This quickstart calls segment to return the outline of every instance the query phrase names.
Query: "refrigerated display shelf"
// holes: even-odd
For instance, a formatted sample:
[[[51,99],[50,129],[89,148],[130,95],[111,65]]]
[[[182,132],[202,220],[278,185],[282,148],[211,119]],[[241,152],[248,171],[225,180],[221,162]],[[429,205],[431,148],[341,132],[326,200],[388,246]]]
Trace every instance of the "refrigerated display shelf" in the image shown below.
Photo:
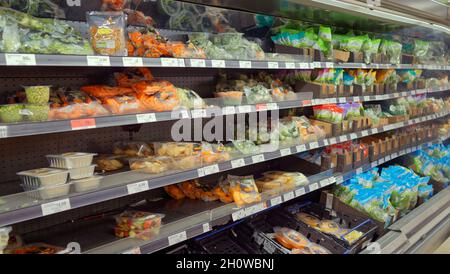
[[[135,171],[122,172],[104,177],[101,181],[99,188],[90,192],[82,193],[75,193],[61,198],[50,200],[40,200],[35,198],[28,192],[23,192],[7,196],[0,197],[3,203],[0,206],[0,227],[66,211],[72,209],[77,208],[157,188],[176,183],[203,177],[234,169],[275,159],[302,152],[375,134],[432,120],[443,117],[450,113],[447,109],[446,111],[376,128],[359,131],[304,144],[297,144],[283,148],[250,156],[245,155],[220,163],[184,171],[174,171],[161,175],[151,175]]]
[[[265,61],[257,60],[229,60],[178,58],[155,58],[133,57],[103,56],[65,55],[30,54],[6,53],[0,53],[0,65],[5,66],[48,66],[95,67],[144,67],[181,68],[185,67],[194,68],[210,68],[215,69],[219,68],[240,69],[303,69],[326,68],[351,68],[374,69],[417,69],[440,70],[450,70],[450,66],[444,65],[401,64],[375,64],[353,63],[313,62],[283,61],[269,60]]]
[[[235,204],[207,203],[191,201],[187,203],[192,203],[205,206],[206,210],[177,220],[161,227],[161,234],[149,241],[145,241],[128,238],[115,241],[83,252],[93,254],[115,253],[130,254],[145,254],[152,253],[208,232],[216,225],[226,223],[231,221],[235,222],[266,210],[268,210],[293,199],[307,194],[316,190],[324,188],[335,183],[339,184],[350,179],[355,175],[368,171],[377,166],[394,159],[403,156],[430,145],[438,142],[441,140],[435,140],[418,145],[406,148],[371,163],[366,164],[359,168],[343,173],[336,173],[332,174],[328,171],[313,175],[308,177],[309,181],[308,185],[299,187],[279,195],[268,195],[263,193],[261,202],[241,208],[237,208]],[[187,213],[196,211],[191,208],[182,210]],[[184,207],[187,205],[183,204],[179,207]]]
[[[450,85],[444,87],[430,88],[399,92],[380,95],[374,95],[343,97],[306,100],[301,94],[297,94],[297,100],[282,101],[250,105],[215,107],[217,105],[217,99],[209,99],[211,103],[211,108],[189,110],[185,109],[168,112],[158,112],[108,116],[84,118],[68,120],[61,120],[27,123],[5,124],[0,124],[0,138],[7,138],[72,131],[77,130],[81,130],[138,124],[184,119],[209,118],[218,116],[257,112],[262,111],[278,110],[312,106],[324,104],[358,102],[363,102],[387,100],[412,95],[430,94],[438,92],[449,91]]]

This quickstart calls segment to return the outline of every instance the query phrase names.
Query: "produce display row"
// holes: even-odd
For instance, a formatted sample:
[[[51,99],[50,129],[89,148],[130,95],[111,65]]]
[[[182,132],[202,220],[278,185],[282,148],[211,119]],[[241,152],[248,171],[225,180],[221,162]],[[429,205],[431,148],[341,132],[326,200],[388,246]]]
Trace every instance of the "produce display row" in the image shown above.
[[[114,170],[119,169],[120,172],[102,177],[99,182],[95,180],[79,182],[77,179],[69,181],[65,170],[64,184],[56,184],[52,181],[44,188],[39,184],[32,185],[34,190],[1,197],[2,203],[0,217],[0,225],[7,225],[44,216],[141,192],[165,186],[173,183],[199,178],[237,168],[262,162],[321,147],[343,142],[432,120],[446,116],[448,112],[444,111],[440,113],[429,115],[375,128],[367,129],[323,139],[312,132],[302,130],[304,139],[298,139],[301,135],[292,136],[284,140],[284,146],[274,150],[272,145],[268,144],[257,145],[250,141],[235,141],[231,146],[218,147],[207,145],[203,151],[200,146],[192,144],[160,143],[156,153],[168,156],[148,156],[153,153],[151,148],[146,149],[148,145],[138,142],[125,143],[124,147],[119,143],[114,152],[120,155],[101,157],[95,161],[99,169]],[[41,171],[52,172],[56,171],[39,169],[30,173],[38,179],[50,174],[40,174]],[[129,171],[122,159],[127,159],[136,170]],[[60,158],[69,158],[77,155],[70,154],[55,155]],[[319,127],[310,125],[311,128],[326,133]],[[79,185],[78,189],[81,193],[75,192],[75,184]],[[164,150],[168,147],[178,147],[173,150]],[[200,147],[200,151],[196,150],[192,153],[194,147]],[[172,168],[168,170],[169,163],[172,163]],[[89,171],[86,177],[93,175]],[[22,180],[28,180],[26,175]],[[48,156],[50,160],[55,156]],[[90,166],[87,162],[84,166]],[[140,156],[145,158],[135,158]],[[306,125],[301,123],[302,127]]]

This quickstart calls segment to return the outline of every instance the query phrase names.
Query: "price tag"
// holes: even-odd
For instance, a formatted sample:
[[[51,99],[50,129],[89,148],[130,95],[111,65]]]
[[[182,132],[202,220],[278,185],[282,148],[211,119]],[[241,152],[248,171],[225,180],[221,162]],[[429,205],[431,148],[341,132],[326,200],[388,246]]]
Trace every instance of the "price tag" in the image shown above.
[[[322,62],[313,62],[312,64],[313,68],[320,68],[322,66],[321,63]]]
[[[324,179],[319,182],[320,186],[323,187],[328,186],[330,183],[328,178],[326,179]]]
[[[283,199],[285,202],[295,198],[295,195],[293,191],[289,192],[283,195]]]
[[[411,95],[416,95],[416,90],[412,90],[411,93]]]
[[[140,123],[144,123],[155,122],[156,121],[156,117],[155,113],[147,113],[145,114],[138,114],[136,115],[137,123],[142,124]]]
[[[295,63],[291,62],[286,62],[285,65],[286,68],[289,69],[295,69]]]
[[[211,229],[210,225],[209,223],[205,223],[202,225],[203,231],[203,233],[209,232]]]
[[[212,66],[212,67],[217,68],[225,68],[225,61],[223,60],[211,60]]]
[[[187,235],[186,231],[185,231],[169,236],[168,238],[169,246],[174,245],[183,241],[187,240]]]
[[[298,154],[299,153],[305,151],[306,151],[306,146],[304,144],[296,146],[296,150]]]
[[[314,191],[318,189],[318,184],[317,183],[313,183],[309,185],[309,188],[310,192]]]
[[[96,128],[96,122],[94,118],[89,118],[85,119],[70,120],[72,130],[76,130],[89,129]]]
[[[96,66],[100,67],[111,66],[110,62],[110,58],[107,56],[87,56],[87,62],[88,66]]]
[[[353,98],[353,102],[359,102],[360,100],[361,99],[357,96],[354,96]]]
[[[364,96],[363,99],[365,101],[370,101],[370,96]]]
[[[6,126],[0,126],[0,138],[6,138],[7,136],[7,130],[8,130]]]
[[[268,110],[277,110],[278,108],[278,107],[277,103],[267,103],[266,105]]]
[[[181,64],[180,63],[177,58],[161,58],[161,65],[165,67],[177,67]],[[184,61],[183,59],[183,63],[184,65]]]
[[[206,65],[205,60],[201,59],[190,59],[191,67],[205,67]]]
[[[183,119],[189,119],[189,114],[187,110],[183,109],[181,110],[180,111],[182,120]]]
[[[277,196],[277,197],[271,199],[270,201],[270,205],[273,206],[277,205],[282,203],[282,198],[281,196]]]
[[[295,191],[295,196],[298,197],[304,195],[306,192],[304,187],[301,188],[296,190]]]
[[[133,194],[149,190],[149,188],[148,181],[143,181],[139,182],[130,184],[127,185],[128,194]]]
[[[336,177],[336,184],[340,184],[344,182],[342,181],[344,181],[342,176],[338,176],[340,177]]]
[[[338,102],[341,103],[345,103],[346,102],[346,98],[344,97],[340,97],[339,99],[338,97]]]
[[[223,107],[222,110],[222,114],[225,115],[233,115],[237,112],[236,111],[235,107],[229,106],[225,107]]]
[[[337,143],[336,139],[337,138],[333,137],[329,139],[329,144],[332,145]]]
[[[399,97],[400,94],[399,93],[395,93],[394,92],[393,97]]]
[[[362,137],[364,137],[368,135],[368,130],[363,130],[361,133]]]
[[[332,184],[336,182],[336,178],[333,176],[329,178],[329,184]]]
[[[252,112],[252,109],[250,105],[246,105],[242,106],[238,106],[238,109],[239,113],[247,113]]]
[[[310,149],[314,149],[319,147],[319,146],[318,142],[313,142],[309,144],[310,148]]]
[[[235,221],[239,220],[246,217],[246,215],[244,209],[242,209],[237,211],[236,211],[232,213],[232,220]]]
[[[123,254],[135,254],[133,255],[141,254],[141,252],[140,247],[136,247],[134,248],[133,248],[122,253]]]
[[[299,63],[299,68],[302,69],[309,69],[310,67],[308,63]],[[314,67],[313,63],[311,68],[313,69]]]
[[[263,154],[259,154],[259,155],[252,156],[252,161],[253,163],[257,163],[265,161],[265,158]]]
[[[291,153],[291,149],[289,148],[284,148],[286,149],[282,149],[280,150],[280,154],[282,157],[293,154]]]
[[[244,68],[247,69],[252,67],[252,65],[251,61],[239,61],[239,66],[240,68]]]
[[[265,209],[265,203],[259,203],[245,209],[245,214],[246,216],[250,216],[259,212]]]
[[[206,166],[202,168],[203,172],[203,176],[208,176],[206,175],[214,174],[219,172],[219,166],[217,164],[213,164],[215,165]]]
[[[278,62],[268,62],[268,68],[271,69],[278,69],[279,67],[279,66]]]
[[[328,146],[329,144],[328,139],[325,139],[323,140],[324,146]]]
[[[356,139],[357,139],[357,135],[355,133],[351,133],[350,135],[350,139],[353,139],[351,140]]]
[[[5,54],[6,64],[6,65],[11,66],[36,66],[36,59],[34,54],[7,54],[9,53]]]
[[[245,162],[244,159],[240,158],[242,159],[232,160],[231,163],[232,168],[237,168],[245,166]]]
[[[178,66],[181,67],[185,67],[185,63],[184,59],[177,59],[178,63]]]
[[[392,158],[397,158],[398,157],[398,153],[393,153],[392,156]]]
[[[378,133],[378,128],[373,128],[372,130],[372,134],[374,134]]]
[[[344,142],[348,140],[347,136],[345,135],[339,137],[340,142]]]
[[[391,159],[391,155],[387,155],[385,158],[385,161],[390,161]]]
[[[123,65],[125,67],[143,67],[143,59],[139,57],[122,57]]]
[[[208,117],[207,116],[207,114],[205,109],[194,109],[192,110],[191,111],[191,116],[193,119],[198,118]]]
[[[46,203],[41,205],[42,215],[45,216],[57,213],[64,211],[70,210],[71,208],[70,200],[68,199],[63,199],[57,201]]]
[[[263,111],[267,110],[267,104],[263,103],[264,104],[258,104],[255,106],[257,111]]]
[[[361,174],[363,171],[362,167],[360,167],[356,169],[356,174]]]
[[[331,62],[326,62],[325,64],[325,68],[333,68],[334,66],[335,65]]]

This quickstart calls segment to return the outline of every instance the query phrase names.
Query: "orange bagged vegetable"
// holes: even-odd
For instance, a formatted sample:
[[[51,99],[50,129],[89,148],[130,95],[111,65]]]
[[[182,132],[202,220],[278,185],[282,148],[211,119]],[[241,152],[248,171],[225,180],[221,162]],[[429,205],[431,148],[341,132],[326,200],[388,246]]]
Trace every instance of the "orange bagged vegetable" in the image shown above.
[[[133,96],[123,95],[124,96],[119,96],[107,98],[104,99],[104,105],[109,109],[111,113],[117,114],[136,113],[140,112],[145,110],[145,109],[137,98]]]
[[[174,91],[167,91],[159,92],[153,95],[149,96],[144,93],[138,93],[137,97],[145,108],[149,110],[161,112],[164,111],[170,111],[174,109],[180,105],[180,102],[176,90]]]
[[[126,56],[127,53],[125,32],[126,24],[126,19],[123,12],[102,12],[92,11],[87,13],[87,23],[89,24],[90,40],[93,48],[96,53],[101,55],[116,56]]]
[[[164,188],[167,194],[173,198],[177,200],[178,200],[182,199],[186,197],[182,190],[175,184],[173,185],[165,186]]]
[[[133,92],[134,91],[130,88],[118,87],[111,87],[103,85],[92,85],[88,86],[83,86],[81,89],[82,91],[87,93],[98,98],[112,97],[117,96],[132,94]]]

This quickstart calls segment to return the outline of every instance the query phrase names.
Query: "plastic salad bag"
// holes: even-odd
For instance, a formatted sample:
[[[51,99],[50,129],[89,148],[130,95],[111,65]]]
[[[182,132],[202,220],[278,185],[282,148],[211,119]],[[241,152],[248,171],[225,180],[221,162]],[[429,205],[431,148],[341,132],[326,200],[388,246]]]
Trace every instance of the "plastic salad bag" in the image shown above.
[[[245,177],[228,175],[227,179],[230,184],[230,188],[229,190],[237,206],[241,207],[245,205],[261,201],[261,196],[255,183],[253,176],[243,176]]]
[[[401,62],[402,44],[391,40],[387,40],[383,39],[381,44],[380,47],[380,52],[388,56],[389,60],[390,63],[394,64],[398,64]]]
[[[89,26],[91,43],[96,53],[101,55],[118,56],[127,56],[126,37],[125,38],[126,24],[126,16],[121,12],[100,12],[92,11],[87,13],[87,22]]]

